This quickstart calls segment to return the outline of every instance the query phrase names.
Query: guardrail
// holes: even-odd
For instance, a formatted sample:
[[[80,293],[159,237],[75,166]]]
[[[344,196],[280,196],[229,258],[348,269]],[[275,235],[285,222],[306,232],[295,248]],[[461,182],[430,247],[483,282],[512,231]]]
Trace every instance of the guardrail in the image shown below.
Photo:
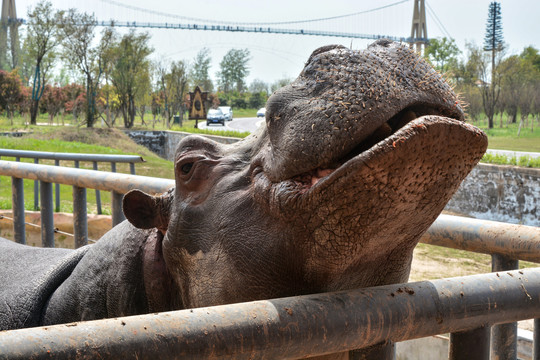
[[[34,163],[38,164],[40,160],[55,160],[55,166],[59,166],[61,161],[74,161],[75,168],[79,168],[80,162],[92,162],[94,170],[98,170],[98,162],[106,162],[111,164],[111,171],[116,173],[116,163],[129,163],[130,167],[130,173],[135,176],[135,163],[145,162],[143,158],[137,155],[117,155],[95,154],[63,153],[19,150],[5,149],[0,149],[0,157],[14,157],[18,162],[22,158],[27,158],[34,159]],[[34,210],[39,210],[39,181],[34,181]],[[55,207],[56,211],[60,211],[60,184],[56,183],[55,188]],[[96,199],[97,213],[102,214],[100,191],[96,189]]]
[[[141,176],[63,167],[0,160],[0,175],[12,176],[12,203],[15,240],[20,243],[25,243],[25,227],[23,179],[35,180],[40,182],[41,203],[42,243],[43,247],[54,247],[54,232],[52,194],[52,183],[69,185],[73,186],[74,229],[75,247],[86,245],[88,241],[87,230],[86,188],[108,191],[112,192],[112,218],[113,226],[124,220],[122,209],[122,198],[124,193],[135,188],[154,194],[163,192],[174,186],[174,181],[170,180]]]
[[[515,321],[528,318],[539,318],[540,284],[540,269],[521,271],[509,271],[518,267],[518,260],[540,262],[540,228],[445,215],[441,215],[420,240],[425,243],[484,253],[492,255],[492,270],[500,273],[471,278],[446,279],[436,281],[394,285],[387,287],[357,290],[361,294],[368,294],[367,299],[350,302],[346,309],[340,308],[339,312],[344,312],[345,324],[326,323],[324,319],[318,319],[310,328],[337,329],[336,339],[348,337],[344,332],[352,332],[361,337],[350,343],[340,341],[338,345],[342,350],[374,344],[382,339],[399,341],[451,331],[451,359],[489,359],[490,347],[496,358],[516,359],[517,355],[517,325]],[[113,191],[113,225],[121,221],[121,202],[122,194],[132,189],[137,188],[149,193],[163,193],[174,185],[174,181],[163,179],[131,175],[4,161],[0,161],[0,175],[12,176],[14,216],[24,219],[24,206],[18,202],[23,197],[17,184],[22,182],[22,178],[38,180],[42,183],[42,189],[48,189],[48,183],[55,182],[74,186],[74,209],[85,208],[76,217],[75,224],[76,228],[85,226],[86,209],[84,196],[75,195],[87,188]],[[133,325],[145,339],[121,333],[127,344],[137,349],[136,355],[143,359],[149,349],[164,349],[184,347],[183,339],[197,349],[186,355],[194,358],[204,353],[205,345],[204,339],[210,327],[202,327],[203,334],[187,332],[177,327],[168,328],[177,321],[193,321],[192,312],[178,312],[179,318],[173,313],[158,315],[165,317],[154,318],[150,315],[138,317],[142,320]],[[242,332],[233,332],[222,345],[211,345],[208,350],[222,346],[225,354],[232,349],[243,349],[241,344],[226,342],[241,338],[246,346],[246,341],[257,348],[267,344],[262,353],[249,351],[247,357],[251,356],[273,358],[267,347],[277,343],[260,343],[256,339],[269,324],[249,317],[240,325]],[[393,302],[397,293],[417,294],[416,299],[404,308],[394,308]],[[92,331],[104,334],[116,331],[118,320],[101,320]],[[298,305],[298,311],[314,300],[308,296],[282,300],[289,310]],[[103,349],[105,354],[112,349],[127,349],[109,340],[96,336],[97,349]],[[540,359],[540,320],[535,319],[535,359]],[[161,335],[164,326],[173,339],[165,346],[159,336],[151,336],[155,325]],[[317,349],[314,344],[324,342],[316,336],[310,346],[295,346],[288,342],[277,344],[288,348]],[[52,209],[52,199],[50,206],[42,202],[42,221],[50,222],[46,229],[53,228],[52,219],[47,218],[47,209]],[[61,326],[37,330],[45,340],[48,334],[57,334]],[[70,348],[68,342],[57,341],[57,335],[52,335],[49,341],[55,341],[55,349]],[[369,315],[363,323],[355,323],[352,319],[374,310],[377,315]],[[226,305],[225,311],[243,311],[236,307],[244,304]],[[77,324],[77,330],[94,326],[94,322]],[[307,341],[301,331],[289,339]],[[334,301],[341,303],[342,299],[331,294],[328,300],[335,306]],[[387,352],[383,355],[377,355],[379,359],[391,359],[393,352]],[[42,238],[48,239],[50,230],[42,230]],[[402,319],[399,314],[403,311],[413,318]],[[215,318],[210,318],[219,329],[227,326],[217,323]],[[163,352],[152,352],[152,356],[165,355],[169,349]],[[204,321],[198,317],[196,322],[190,325],[189,329]],[[382,292],[388,295],[380,295],[380,304],[373,296]],[[280,322],[277,329],[292,329],[284,327],[287,323]],[[281,349],[278,357],[286,359],[285,352]],[[51,246],[50,240],[43,240],[44,246]],[[440,289],[435,292],[425,292],[427,288]],[[505,323],[494,327],[491,337],[491,324]],[[20,330],[24,334],[35,336],[28,330]],[[248,314],[256,309],[246,305]],[[382,316],[382,323],[371,322]],[[267,300],[268,304],[277,304],[276,300]],[[374,338],[375,334],[382,334],[384,338]],[[89,348],[81,343],[75,347]],[[346,296],[353,296],[353,292],[345,292]],[[324,295],[312,295],[318,300]],[[169,323],[162,319],[177,319]],[[71,335],[75,327],[69,327],[71,340]],[[81,245],[84,241],[76,241],[76,246]],[[280,313],[279,320],[287,317]],[[197,339],[195,345],[191,344],[192,339]],[[412,315],[409,309],[417,309]],[[407,328],[399,327],[407,322]],[[4,338],[0,338],[0,344],[4,343]],[[151,319],[157,319],[159,326]],[[375,325],[385,325],[376,329]],[[297,356],[293,350],[291,357]],[[45,194],[42,199],[51,197]],[[438,326],[431,324],[435,320]],[[485,289],[484,284],[491,284]],[[313,313],[320,313],[320,308]],[[46,344],[40,349],[47,349]],[[371,329],[372,334],[365,329]]]

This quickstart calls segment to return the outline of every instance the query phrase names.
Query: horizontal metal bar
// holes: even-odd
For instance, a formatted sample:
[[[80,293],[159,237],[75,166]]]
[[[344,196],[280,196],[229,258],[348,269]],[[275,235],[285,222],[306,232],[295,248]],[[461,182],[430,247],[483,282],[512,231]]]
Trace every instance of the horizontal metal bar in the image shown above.
[[[5,149],[0,149],[0,156],[41,159],[78,161],[87,161],[112,162],[110,161],[125,163],[135,163],[146,162],[140,155],[117,155],[95,154],[64,153],[20,150]]]
[[[109,191],[115,191],[123,194],[132,189],[138,189],[153,194],[165,192],[176,184],[173,180],[126,174],[61,167],[0,160],[0,175],[57,183],[87,188]]]
[[[540,316],[540,268],[384,286],[332,293],[311,295],[170,312],[0,332],[0,356],[12,359],[34,359],[44,357],[68,359],[97,356],[111,358],[126,356],[141,359],[199,359],[203,358],[268,359],[287,359],[318,355],[363,348],[386,341],[400,341],[444,333],[470,330],[495,323],[516,321]]]
[[[497,254],[504,255],[512,259],[536,262],[540,262],[540,228],[531,226],[511,224],[493,221],[475,219],[441,214],[419,241],[428,244],[488,254]]]

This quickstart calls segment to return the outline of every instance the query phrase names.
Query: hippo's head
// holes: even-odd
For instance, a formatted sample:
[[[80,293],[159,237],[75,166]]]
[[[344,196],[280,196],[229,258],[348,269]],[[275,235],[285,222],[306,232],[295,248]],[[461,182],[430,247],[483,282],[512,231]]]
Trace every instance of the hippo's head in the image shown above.
[[[180,293],[183,307],[194,307],[377,285],[407,281],[413,249],[421,236],[438,216],[463,179],[479,160],[487,147],[487,138],[481,131],[466,123],[458,99],[450,87],[435,70],[406,46],[381,40],[362,51],[354,51],[338,46],[321,47],[312,54],[300,76],[291,84],[275,92],[267,102],[266,126],[244,140],[231,145],[224,145],[196,135],[185,138],[178,145],[175,160],[176,188],[162,199],[147,197],[138,192],[125,196],[125,208],[139,209],[125,214],[134,225],[142,228],[156,227],[165,233],[162,242],[165,262]]]

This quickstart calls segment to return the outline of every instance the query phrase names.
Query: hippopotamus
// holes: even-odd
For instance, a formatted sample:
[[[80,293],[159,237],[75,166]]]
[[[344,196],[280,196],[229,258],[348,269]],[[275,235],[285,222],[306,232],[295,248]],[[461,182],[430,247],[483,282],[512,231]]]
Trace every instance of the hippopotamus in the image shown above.
[[[407,46],[386,40],[379,40],[363,50],[352,50],[336,45],[322,47],[312,53],[300,75],[290,84],[272,93],[266,105],[265,126],[243,140],[233,144],[222,144],[198,135],[187,136],[178,143],[174,160],[175,186],[164,194],[154,195],[135,190],[124,195],[123,208],[127,220],[113,228],[96,243],[74,250],[32,248],[8,242],[0,243],[1,278],[3,284],[0,290],[0,329],[10,329],[147,313],[407,282],[414,248],[421,236],[436,219],[461,182],[481,158],[487,147],[487,138],[483,132],[465,122],[462,104],[450,85],[423,59]]]

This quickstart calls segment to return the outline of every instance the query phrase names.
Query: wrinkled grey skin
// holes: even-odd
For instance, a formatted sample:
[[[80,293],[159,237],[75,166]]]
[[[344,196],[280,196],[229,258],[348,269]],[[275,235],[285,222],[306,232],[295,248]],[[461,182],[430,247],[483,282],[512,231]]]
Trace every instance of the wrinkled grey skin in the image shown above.
[[[436,218],[464,178],[481,157],[487,146],[487,139],[481,131],[463,122],[464,116],[457,97],[437,72],[407,47],[382,40],[363,51],[352,51],[335,45],[315,50],[297,80],[271,95],[267,103],[266,126],[237,144],[224,145],[194,134],[179,143],[175,158],[176,187],[168,193],[156,198],[135,190],[124,197],[124,211],[128,220],[113,229],[87,251],[67,278],[52,293],[42,309],[39,321],[29,326],[204,306],[380,285],[407,281],[414,247],[422,234]]]

